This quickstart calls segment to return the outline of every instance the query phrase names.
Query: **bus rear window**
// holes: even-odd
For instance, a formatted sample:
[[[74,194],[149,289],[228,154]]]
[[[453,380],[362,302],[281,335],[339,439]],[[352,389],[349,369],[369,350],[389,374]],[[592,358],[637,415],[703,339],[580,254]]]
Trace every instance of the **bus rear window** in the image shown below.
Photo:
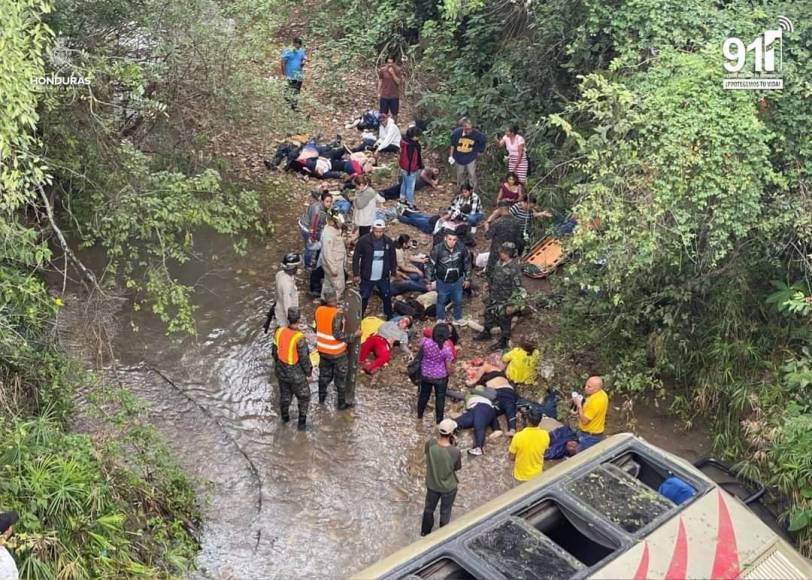
[[[675,508],[673,503],[628,473],[613,464],[605,464],[566,485],[567,491],[584,503],[629,533],[636,533],[663,514]]]
[[[418,578],[425,580],[476,580],[476,577],[465,569],[456,561],[448,557],[442,557],[421,568],[406,577],[415,579]]]

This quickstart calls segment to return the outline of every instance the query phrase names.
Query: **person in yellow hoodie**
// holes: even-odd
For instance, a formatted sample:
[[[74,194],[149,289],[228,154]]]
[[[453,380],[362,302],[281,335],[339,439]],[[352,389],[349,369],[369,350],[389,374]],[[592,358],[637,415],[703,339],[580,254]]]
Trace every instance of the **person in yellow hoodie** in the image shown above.
[[[502,359],[507,365],[505,370],[507,378],[514,384],[534,384],[536,377],[536,370],[540,354],[538,350],[531,343],[523,342],[503,355]]]

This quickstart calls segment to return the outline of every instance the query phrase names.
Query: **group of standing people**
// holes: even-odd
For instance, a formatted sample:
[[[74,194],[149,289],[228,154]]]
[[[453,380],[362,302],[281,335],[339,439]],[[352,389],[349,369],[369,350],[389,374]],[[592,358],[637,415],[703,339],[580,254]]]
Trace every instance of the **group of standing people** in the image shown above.
[[[434,512],[440,504],[440,526],[448,523],[457,491],[462,457],[455,434],[464,429],[474,430],[469,456],[482,456],[488,430],[501,431],[497,417],[504,413],[510,445],[508,451],[516,481],[526,481],[541,473],[550,436],[541,426],[542,415],[533,408],[524,413],[524,429],[518,430],[519,400],[517,385],[534,380],[537,355],[533,346],[521,345],[503,355],[507,367],[484,364],[469,374],[463,399],[463,412],[456,418],[445,417],[446,397],[450,396],[449,381],[457,355],[458,330],[470,324],[463,316],[463,300],[473,283],[474,258],[466,244],[482,223],[491,246],[485,269],[486,295],[482,327],[473,340],[490,340],[493,327],[501,329],[493,350],[508,351],[512,318],[519,314],[524,294],[519,257],[527,243],[533,218],[550,216],[549,212],[539,212],[525,190],[530,165],[525,141],[516,126],[508,127],[495,143],[506,150],[507,174],[496,197],[494,210],[486,214],[481,200],[477,161],[488,146],[488,138],[464,117],[450,135],[448,163],[455,168],[457,191],[446,211],[438,216],[418,212],[415,191],[437,188],[439,171],[424,164],[420,128],[413,123],[403,134],[397,125],[403,74],[391,57],[378,70],[377,136],[364,124],[361,144],[353,150],[398,156],[398,183],[378,193],[366,173],[353,177],[352,217],[354,250],[350,258],[344,233],[349,226],[342,213],[333,208],[333,195],[326,188],[314,197],[299,223],[304,243],[304,262],[310,271],[310,293],[322,300],[314,315],[319,362],[318,401],[324,404],[330,383],[335,384],[338,410],[347,409],[348,341],[361,335],[348,336],[346,314],[337,306],[347,286],[347,268],[362,298],[362,312],[366,312],[373,292],[381,297],[383,318],[362,342],[359,358],[361,369],[372,375],[390,362],[394,347],[399,346],[410,365],[417,364],[417,417],[422,419],[434,395],[434,415],[438,436],[425,443],[427,491],[420,534],[429,534],[434,526]],[[300,430],[305,428],[309,396],[307,381],[312,369],[307,344],[297,327],[300,317],[294,278],[301,261],[294,252],[285,257],[277,277],[277,318],[280,325],[275,331],[273,351],[280,388],[281,418],[287,423],[293,397],[298,398]],[[585,386],[586,397],[573,394],[572,404],[579,428],[576,441],[567,450],[574,454],[602,439],[608,402],[600,377],[590,377]],[[393,286],[398,293],[436,294],[436,324],[425,329],[414,353],[408,346],[414,316],[396,316],[392,303]],[[398,220],[433,236],[432,249],[427,257],[417,261],[407,257],[408,236],[390,239],[379,207],[388,199],[399,199]],[[301,70],[305,60],[300,41],[283,55],[283,66],[293,93],[301,89]],[[451,306],[451,320],[446,321],[446,306]]]

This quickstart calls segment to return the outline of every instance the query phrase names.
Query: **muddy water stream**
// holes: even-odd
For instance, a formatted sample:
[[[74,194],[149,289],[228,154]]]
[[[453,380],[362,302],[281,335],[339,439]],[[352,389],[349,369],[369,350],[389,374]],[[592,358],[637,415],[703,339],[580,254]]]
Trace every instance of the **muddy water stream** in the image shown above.
[[[150,316],[131,312],[137,333],[124,323],[116,339],[118,379],[132,392],[149,403],[149,420],[163,433],[184,467],[206,483],[205,525],[196,576],[208,578],[330,578],[346,576],[418,538],[424,490],[423,444],[433,428],[429,418],[419,422],[414,419],[414,388],[406,381],[370,386],[364,378],[359,381],[356,409],[337,413],[332,391],[325,406],[311,400],[310,430],[302,433],[278,420],[276,391],[271,382],[270,337],[260,328],[273,295],[272,280],[282,253],[301,245],[294,221],[300,210],[300,202],[281,210],[272,244],[245,257],[213,260],[204,271],[184,273],[194,279],[202,275],[197,321],[198,337],[178,342],[164,337],[164,328]],[[504,439],[489,443],[486,455],[474,459],[464,454],[460,491],[453,512],[457,517],[513,486]],[[639,431],[656,443],[691,459],[708,451],[705,436],[680,433],[670,421],[638,409]],[[312,316],[314,305],[303,297],[305,316]],[[468,433],[461,438],[462,447],[471,446]]]

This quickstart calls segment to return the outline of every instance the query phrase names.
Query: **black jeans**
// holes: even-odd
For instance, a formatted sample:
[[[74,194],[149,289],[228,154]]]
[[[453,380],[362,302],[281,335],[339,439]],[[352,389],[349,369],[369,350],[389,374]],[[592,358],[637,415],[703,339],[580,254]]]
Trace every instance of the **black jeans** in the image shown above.
[[[447,388],[448,378],[436,379],[422,377],[418,396],[417,407],[417,417],[422,418],[431,395],[432,389],[435,391],[435,407],[436,423],[440,423],[444,417],[445,394]]]
[[[496,402],[498,403],[501,410],[506,416],[509,430],[515,430],[516,426],[517,403],[518,397],[513,388],[505,387],[496,389]]]
[[[432,531],[434,524],[434,515],[438,502],[440,503],[440,518],[439,527],[445,526],[450,521],[453,504],[457,493],[457,489],[443,493],[427,489],[421,528],[421,536],[427,535]]]
[[[498,425],[494,408],[490,405],[485,403],[478,403],[472,408],[468,410],[456,420],[459,430],[474,428],[474,447],[482,448],[485,444],[486,432],[488,426],[495,430],[498,429]]]
[[[383,303],[384,316],[387,320],[391,319],[393,314],[392,307],[390,280],[385,278],[375,281],[361,279],[359,291],[362,298],[362,317],[365,312],[370,298],[374,289],[377,289]]]

